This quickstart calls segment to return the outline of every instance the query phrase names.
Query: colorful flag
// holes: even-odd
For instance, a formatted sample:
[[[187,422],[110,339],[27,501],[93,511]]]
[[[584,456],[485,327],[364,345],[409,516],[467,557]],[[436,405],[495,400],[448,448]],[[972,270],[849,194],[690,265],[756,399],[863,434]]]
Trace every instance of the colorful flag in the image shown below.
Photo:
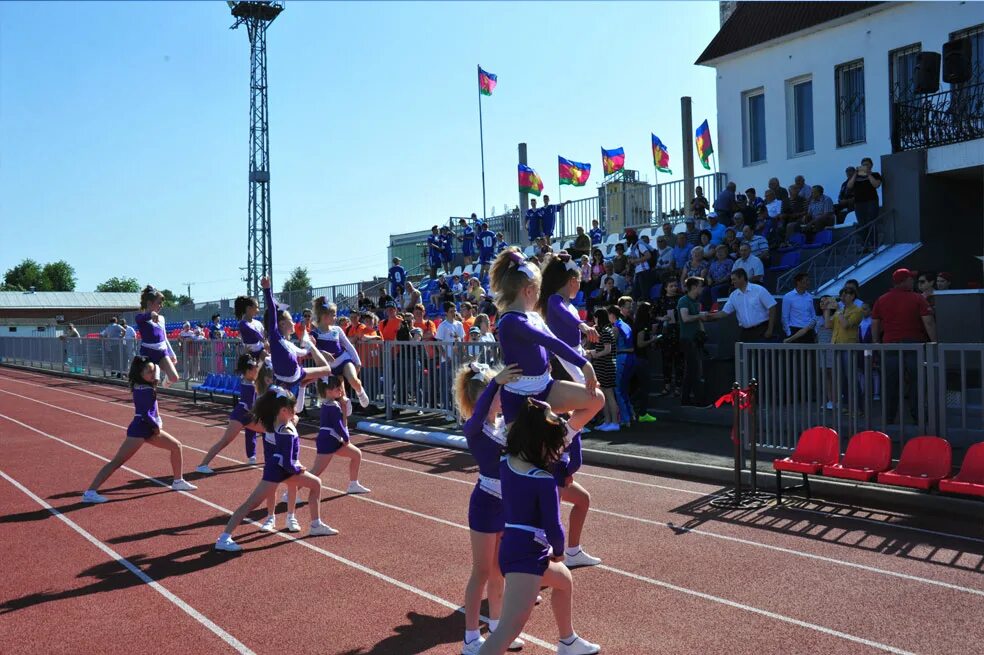
[[[655,134],[652,134],[652,147],[654,163],[657,171],[672,174],[669,164],[669,156],[667,148]]]
[[[526,192],[540,197],[543,188],[543,184],[541,179],[534,169],[523,164],[519,164],[518,168],[519,190],[521,193]]]
[[[609,150],[602,148],[603,167],[605,175],[610,175],[620,170],[624,169],[624,159],[625,161],[624,148],[620,148]]]
[[[590,164],[570,161],[562,157],[558,157],[559,176],[561,185],[565,184],[575,186],[583,186],[587,181],[589,177],[591,168]]]
[[[490,96],[497,83],[497,75],[489,73],[479,67],[479,88],[482,95]]]
[[[696,147],[699,158],[704,168],[710,171],[711,167],[708,162],[708,158],[713,152],[712,142],[707,120],[705,119],[696,131]]]

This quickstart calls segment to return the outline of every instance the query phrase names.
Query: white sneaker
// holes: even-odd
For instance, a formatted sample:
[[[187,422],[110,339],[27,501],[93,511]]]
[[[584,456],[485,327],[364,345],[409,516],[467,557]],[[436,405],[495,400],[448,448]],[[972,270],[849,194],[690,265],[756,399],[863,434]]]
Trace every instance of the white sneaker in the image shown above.
[[[276,532],[276,515],[270,515],[264,520],[259,529],[264,532]]]
[[[543,599],[542,595],[538,594],[535,601],[535,605],[539,605],[542,603]]]
[[[461,651],[462,655],[477,655],[485,641],[485,638],[481,636],[468,643],[463,643],[462,649]]]
[[[594,655],[601,652],[600,646],[589,642],[578,636],[570,645],[560,642],[558,644],[558,655]]]
[[[350,481],[350,482],[347,488],[347,494],[362,494],[369,493],[370,489],[362,485],[357,481]]]
[[[183,479],[179,479],[172,482],[171,489],[175,491],[189,491],[196,490],[198,487],[188,482]]]
[[[524,641],[516,637],[507,648],[508,651],[518,651],[522,649],[525,645]]]
[[[564,563],[569,568],[589,566],[594,566],[600,564],[602,560],[587,554],[583,549],[574,555],[565,555]]]
[[[108,498],[99,494],[96,490],[88,490],[83,493],[82,498],[82,503],[89,503],[96,504],[108,502]]]
[[[232,552],[238,552],[242,550],[242,547],[235,543],[231,537],[225,538],[224,539],[220,537],[216,542],[214,547],[216,550]]]
[[[293,533],[300,532],[301,528],[295,516],[291,515],[287,515],[286,526],[287,531]]]
[[[257,463],[257,459],[254,455],[253,457],[249,457],[247,461],[249,465],[256,465]]]
[[[316,523],[318,524],[312,523],[310,527],[309,534],[311,536],[330,536],[339,534],[337,530],[322,522]]]
[[[211,474],[215,471],[207,465],[200,465],[194,470],[198,473],[205,474]]]
[[[360,406],[364,408],[368,407],[369,403],[369,398],[364,389],[357,395]]]

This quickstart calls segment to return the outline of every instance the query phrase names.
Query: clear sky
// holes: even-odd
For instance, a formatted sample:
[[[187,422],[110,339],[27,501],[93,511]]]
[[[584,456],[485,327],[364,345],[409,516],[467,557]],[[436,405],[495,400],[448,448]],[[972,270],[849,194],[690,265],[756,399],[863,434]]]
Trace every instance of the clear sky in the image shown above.
[[[517,205],[517,142],[528,142],[530,163],[543,176],[547,194],[556,195],[556,155],[593,164],[592,178],[583,189],[564,188],[564,199],[593,195],[601,167],[599,147],[625,147],[627,166],[653,178],[648,134],[655,132],[669,148],[676,177],[681,175],[679,98],[693,97],[695,126],[708,117],[714,134],[714,70],[692,64],[719,27],[717,2],[388,3],[290,2],[268,33],[274,283],[279,283],[296,264],[308,266],[314,285],[352,282],[385,273],[388,234],[423,229],[452,215],[482,214],[476,63],[500,78],[493,96],[483,100],[488,209]],[[232,19],[224,2],[3,2],[0,11],[0,274],[27,256],[45,262],[64,258],[77,269],[79,291],[114,276],[129,276],[181,293],[188,281],[198,302],[242,293],[246,243],[249,49],[245,30],[229,31]]]

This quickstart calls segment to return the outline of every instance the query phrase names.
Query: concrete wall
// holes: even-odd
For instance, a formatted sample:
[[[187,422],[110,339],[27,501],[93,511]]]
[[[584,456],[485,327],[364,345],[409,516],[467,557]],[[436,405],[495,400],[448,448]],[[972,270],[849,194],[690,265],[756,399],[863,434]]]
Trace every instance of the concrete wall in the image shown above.
[[[736,54],[717,65],[717,139],[715,147],[720,169],[742,189],[752,185],[761,191],[770,177],[776,176],[787,187],[797,173],[804,175],[808,183],[823,185],[830,196],[836,198],[845,167],[856,163],[866,155],[877,161],[880,156],[891,153],[888,53],[892,50],[917,43],[925,50],[940,52],[951,32],[984,23],[984,2],[913,2],[886,4],[883,8],[856,14],[846,22],[777,44]],[[836,144],[835,66],[863,58],[865,70],[866,143],[840,148]],[[787,140],[787,80],[811,74],[813,82],[814,154],[790,156]],[[760,87],[765,89],[767,162],[748,166],[743,165],[741,93]]]

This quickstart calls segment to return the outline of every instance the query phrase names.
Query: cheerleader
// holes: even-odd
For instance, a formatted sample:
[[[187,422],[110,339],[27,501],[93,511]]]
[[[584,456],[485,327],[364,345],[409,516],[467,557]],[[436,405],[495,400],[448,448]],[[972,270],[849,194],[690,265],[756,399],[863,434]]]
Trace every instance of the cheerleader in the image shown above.
[[[568,424],[571,436],[582,429],[603,406],[604,398],[597,386],[597,380],[591,364],[579,353],[550,333],[540,315],[534,311],[539,295],[541,276],[539,269],[526,262],[519,250],[512,246],[499,255],[491,269],[491,282],[498,306],[502,312],[497,324],[505,364],[518,364],[522,373],[520,379],[505,386],[501,393],[502,412],[507,425],[513,421],[520,408],[529,397],[548,402],[558,412],[571,414]],[[578,368],[584,377],[584,383],[553,380],[550,373],[547,350]]]
[[[332,374],[342,375],[352,388],[363,408],[369,406],[369,398],[358,375],[358,370],[362,365],[358,352],[350,342],[342,328],[336,325],[337,307],[334,303],[328,303],[325,296],[314,298],[313,305],[317,324],[315,332],[317,349],[321,351],[330,364]]]
[[[242,354],[237,361],[236,373],[241,376],[239,392],[237,403],[229,416],[229,423],[223,435],[218,442],[211,447],[204,457],[200,465],[196,469],[196,473],[209,474],[215,472],[208,466],[212,459],[235,439],[245,426],[253,424],[254,420],[251,413],[256,395],[256,389],[254,385],[261,367],[261,362],[256,360],[249,354]],[[248,463],[252,465],[257,463],[256,454],[256,432],[246,426],[245,437],[245,446]]]
[[[141,337],[140,354],[158,366],[165,376],[164,386],[168,386],[177,382],[179,378],[176,368],[177,358],[167,339],[164,319],[159,313],[164,300],[164,295],[149,284],[141,291],[140,306],[142,311],[135,316],[136,325]]]
[[[294,324],[290,313],[285,309],[279,309],[272,293],[269,278],[263,277],[261,281],[265,302],[264,323],[270,346],[272,367],[276,381],[290,390],[297,403],[296,411],[301,412],[304,407],[304,399],[306,386],[321,377],[331,373],[331,369],[324,357],[310,342],[310,337],[306,331],[302,334],[302,342],[311,346],[306,349],[295,346],[286,338],[294,332]],[[297,359],[312,356],[320,366],[306,370]]]
[[[261,358],[263,353],[269,353],[269,348],[266,342],[264,324],[255,318],[259,311],[259,305],[255,298],[244,296],[238,296],[234,302],[234,312],[238,322],[238,328],[241,340],[248,353],[252,354],[254,358]]]
[[[519,368],[513,365],[496,373],[484,365],[473,362],[458,370],[454,385],[456,403],[461,415],[466,418],[463,428],[469,448],[479,467],[479,478],[471,494],[468,513],[472,552],[472,568],[465,594],[465,634],[461,655],[476,655],[485,640],[481,637],[479,621],[483,592],[487,592],[489,611],[489,627],[492,632],[497,628],[502,607],[503,579],[498,567],[497,558],[504,525],[499,477],[499,462],[505,442],[504,426],[500,417],[500,390],[503,385],[519,379]],[[524,643],[516,638],[509,646],[509,650],[520,649]]]
[[[544,269],[539,302],[539,310],[546,318],[547,325],[551,332],[573,349],[584,355],[580,339],[584,337],[590,342],[598,341],[598,333],[583,321],[571,301],[577,295],[580,285],[580,271],[566,252],[550,259]],[[590,505],[590,495],[584,487],[572,478],[582,463],[581,431],[573,436],[571,441],[554,465],[553,472],[560,491],[560,499],[573,505],[570,520],[568,545],[565,551],[565,564],[569,567],[600,565],[601,560],[588,554],[580,546],[580,538]],[[584,382],[580,370],[566,360],[558,360],[563,369],[575,382]]]
[[[346,493],[353,494],[369,493],[370,489],[360,484],[359,475],[362,458],[361,450],[351,443],[346,420],[352,411],[351,402],[344,394],[344,384],[340,377],[332,375],[318,381],[317,386],[319,396],[322,401],[320,415],[320,426],[316,441],[317,455],[310,471],[313,475],[320,476],[335,455],[349,460],[349,482]]]
[[[183,479],[182,472],[183,464],[181,443],[161,429],[163,425],[158,409],[156,389],[159,368],[148,356],[138,355],[132,360],[128,375],[131,386],[135,411],[135,415],[127,429],[126,437],[113,459],[101,468],[82,497],[83,503],[104,503],[109,499],[99,494],[98,489],[108,478],[137,452],[144,443],[169,451],[173,477],[171,489],[178,491],[189,491],[198,488]]]
[[[502,615],[497,630],[491,633],[479,651],[480,655],[502,655],[510,644],[522,631],[533,608],[541,586],[552,587],[551,602],[560,637],[557,649],[558,655],[593,655],[600,652],[600,647],[577,636],[572,623],[573,582],[570,571],[563,562],[565,536],[561,520],[559,495],[553,475],[549,471],[562,452],[567,428],[563,419],[555,414],[547,404],[528,397],[518,410],[516,418],[507,435],[506,454],[500,462],[504,530],[498,556],[499,565],[505,580]]]
[[[279,484],[284,483],[294,496],[298,487],[308,488],[313,496],[309,506],[311,522],[309,536],[335,535],[339,532],[320,520],[320,479],[310,473],[298,462],[299,440],[295,425],[295,407],[296,399],[291,392],[279,387],[271,387],[256,402],[254,409],[258,420],[266,430],[264,438],[265,448],[270,447],[270,457],[265,460],[262,479],[247,499],[233,514],[215,544],[215,550],[235,552],[243,549],[232,540],[232,532],[238,527],[249,512],[265,499],[269,502]]]

